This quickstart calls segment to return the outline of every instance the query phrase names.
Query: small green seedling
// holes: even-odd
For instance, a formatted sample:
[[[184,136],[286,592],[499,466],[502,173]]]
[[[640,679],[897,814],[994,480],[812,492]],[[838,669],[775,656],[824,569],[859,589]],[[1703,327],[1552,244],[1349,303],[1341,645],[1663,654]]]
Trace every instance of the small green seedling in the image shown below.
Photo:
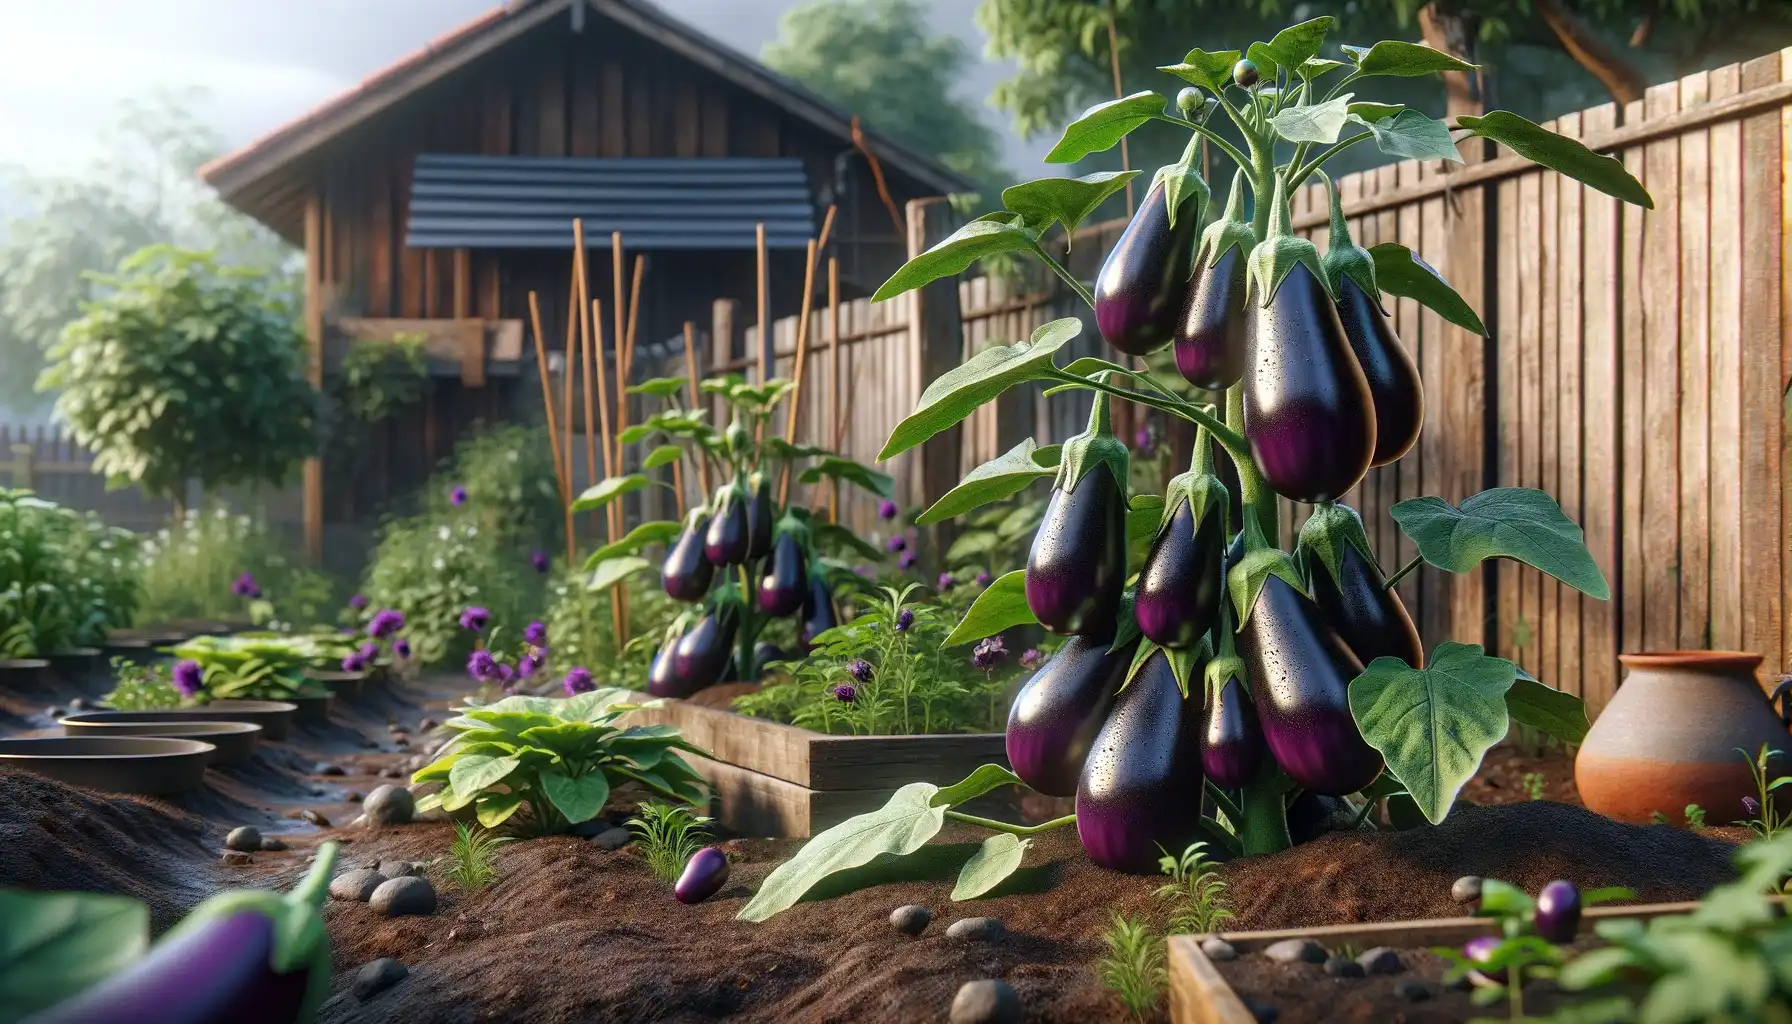
[[[1159,860],[1161,871],[1173,880],[1156,890],[1158,897],[1171,901],[1173,908],[1169,929],[1174,933],[1208,934],[1218,931],[1221,925],[1233,916],[1225,896],[1226,884],[1213,869],[1213,863],[1205,856],[1206,843],[1197,842],[1188,846],[1179,858],[1166,854]]]
[[[708,837],[710,818],[694,815],[687,808],[662,802],[650,802],[639,807],[636,818],[630,819],[627,824],[637,833],[641,850],[654,873],[666,883],[676,882],[690,858],[703,846]]]
[[[471,893],[485,888],[497,880],[494,862],[498,847],[512,841],[511,837],[496,836],[493,832],[465,823],[455,823],[456,835],[449,848],[448,857],[451,862],[444,876],[464,892]]]
[[[1143,921],[1116,915],[1111,926],[1103,937],[1110,951],[1097,963],[1097,970],[1104,984],[1113,992],[1134,1019],[1144,1021],[1155,1014],[1167,981],[1163,940]]]

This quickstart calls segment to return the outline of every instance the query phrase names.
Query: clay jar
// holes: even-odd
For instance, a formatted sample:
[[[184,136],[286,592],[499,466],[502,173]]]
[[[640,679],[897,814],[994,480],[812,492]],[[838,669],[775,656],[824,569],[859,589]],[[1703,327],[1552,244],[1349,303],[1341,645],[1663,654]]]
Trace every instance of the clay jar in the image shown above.
[[[1792,769],[1792,735],[1755,678],[1761,655],[1726,651],[1675,651],[1619,655],[1628,674],[1586,736],[1575,761],[1576,782],[1583,801],[1590,810],[1623,821],[1646,825],[1657,810],[1672,823],[1680,824],[1689,803],[1703,808],[1708,824],[1724,824],[1749,819],[1741,799],[1757,794],[1749,765],[1762,744],[1787,752],[1769,767],[1776,774]]]

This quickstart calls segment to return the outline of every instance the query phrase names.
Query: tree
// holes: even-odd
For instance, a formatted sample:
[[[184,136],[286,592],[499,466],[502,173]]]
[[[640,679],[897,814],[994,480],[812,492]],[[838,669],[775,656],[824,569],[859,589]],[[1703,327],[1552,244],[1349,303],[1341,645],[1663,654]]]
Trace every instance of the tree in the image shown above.
[[[924,7],[916,0],[811,0],[786,12],[781,21],[779,39],[767,45],[761,57],[766,64],[856,115],[897,141],[938,158],[942,163],[988,188],[997,189],[1007,173],[999,164],[1000,139],[968,101],[954,94],[954,84],[973,55],[959,39],[931,35],[926,28]]]
[[[179,498],[188,479],[198,479],[208,488],[248,482],[281,483],[300,460],[316,452],[319,396],[306,377],[307,348],[286,290],[266,272],[221,266],[212,255],[153,245],[125,260],[118,275],[99,279],[107,294],[84,305],[82,315],[65,328],[39,384],[40,389],[60,391],[55,413],[70,425],[77,441],[95,452],[94,468],[114,486],[139,485],[148,493]]]

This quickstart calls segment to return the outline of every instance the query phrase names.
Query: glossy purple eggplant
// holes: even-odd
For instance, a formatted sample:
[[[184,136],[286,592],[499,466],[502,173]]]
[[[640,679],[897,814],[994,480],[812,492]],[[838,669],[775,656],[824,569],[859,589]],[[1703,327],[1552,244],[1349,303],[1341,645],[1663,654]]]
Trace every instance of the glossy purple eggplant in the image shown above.
[[[1248,347],[1246,297],[1246,251],[1240,246],[1227,249],[1211,267],[1197,267],[1174,341],[1174,355],[1178,372],[1194,386],[1213,391],[1223,390],[1238,382],[1245,372]]]
[[[1255,708],[1250,701],[1244,684],[1236,678],[1230,678],[1222,685],[1205,710],[1202,763],[1206,777],[1225,788],[1240,788],[1256,778],[1262,766],[1266,746]]]
[[[675,898],[683,904],[694,904],[702,902],[717,893],[728,881],[730,869],[726,855],[718,848],[712,846],[700,849],[688,861],[674,888]]]
[[[1477,963],[1488,963],[1504,940],[1498,935],[1481,935],[1470,939],[1463,945],[1462,952],[1467,960]],[[1468,976],[1478,984],[1504,986],[1508,979],[1508,971],[1504,968],[1496,970],[1472,970]]]
[[[681,696],[683,689],[675,670],[676,664],[675,654],[677,645],[681,637],[674,637],[665,643],[652,659],[648,676],[647,692],[654,697],[664,698]]]
[[[1192,646],[1212,628],[1224,590],[1222,563],[1225,545],[1222,502],[1210,502],[1197,525],[1190,501],[1184,498],[1154,541],[1139,574],[1134,607],[1140,629],[1146,637],[1164,647],[1183,648]]]
[[[801,609],[802,622],[798,639],[806,654],[813,647],[813,638],[838,625],[838,616],[831,591],[820,573],[811,573],[809,581],[809,594]]]
[[[1030,608],[1044,629],[1060,634],[1081,633],[1111,637],[1126,576],[1126,502],[1122,488],[1107,464],[1093,467],[1071,490],[1054,490],[1032,543],[1026,568],[1025,591]]]
[[[1117,349],[1131,355],[1145,355],[1172,342],[1185,307],[1200,221],[1198,205],[1185,198],[1171,227],[1166,188],[1161,182],[1154,184],[1100,269],[1094,287],[1096,324],[1102,336]]]
[[[1375,413],[1376,440],[1372,466],[1384,466],[1402,457],[1418,439],[1424,420],[1423,388],[1416,363],[1398,339],[1390,320],[1375,297],[1370,296],[1355,279],[1345,274],[1339,278],[1336,291],[1339,320],[1368,385]]]
[[[707,593],[712,580],[715,566],[708,559],[705,549],[705,536],[709,523],[709,517],[700,515],[693,518],[667,553],[662,569],[662,586],[667,595],[677,600],[689,602],[700,601]]]
[[[747,559],[750,546],[747,504],[736,491],[731,490],[724,497],[723,506],[710,521],[705,537],[704,550],[705,556],[712,566],[722,567],[740,564]]]
[[[779,535],[772,549],[772,556],[757,589],[757,606],[760,611],[776,617],[783,617],[799,612],[810,594],[806,554],[795,536],[787,532]]]
[[[1572,882],[1556,880],[1547,884],[1540,892],[1536,901],[1533,924],[1538,935],[1547,941],[1558,945],[1572,942],[1576,936],[1582,913],[1582,899],[1579,890]]]
[[[1201,810],[1204,792],[1200,750],[1203,714],[1200,699],[1184,699],[1165,653],[1154,652],[1116,700],[1087,757],[1077,790],[1075,805],[1079,838],[1091,859],[1100,866],[1136,874],[1156,874],[1163,851],[1181,851],[1201,836]]]
[[[1386,588],[1380,569],[1362,555],[1354,544],[1341,544],[1338,579],[1314,556],[1307,557],[1314,600],[1326,621],[1349,648],[1358,662],[1365,666],[1380,656],[1395,657],[1416,668],[1424,667],[1424,652],[1420,636],[1397,591]]]
[[[673,655],[673,678],[680,692],[671,696],[686,697],[720,681],[732,654],[737,624],[734,615],[723,612],[711,612],[698,620],[677,642]]]
[[[748,535],[747,558],[752,559],[762,558],[771,552],[773,547],[773,535],[777,514],[773,503],[770,482],[761,480],[746,503]]]
[[[1380,754],[1361,737],[1348,702],[1348,685],[1362,668],[1342,641],[1332,632],[1315,604],[1279,576],[1270,575],[1236,640],[1251,683],[1251,695],[1269,750],[1286,773],[1310,791],[1324,795],[1342,795],[1358,791],[1375,780],[1384,766]]]
[[[1291,500],[1313,503],[1340,498],[1364,476],[1375,453],[1377,432],[1372,397],[1365,377],[1346,338],[1335,307],[1317,276],[1304,263],[1295,265],[1266,308],[1255,298],[1248,305],[1249,356],[1244,377],[1244,432],[1256,462],[1270,488]]]
[[[1047,796],[1074,797],[1086,758],[1133,657],[1134,644],[1111,652],[1107,641],[1073,635],[1021,688],[1012,703],[1006,729],[1006,752],[1013,770],[1032,789]]]

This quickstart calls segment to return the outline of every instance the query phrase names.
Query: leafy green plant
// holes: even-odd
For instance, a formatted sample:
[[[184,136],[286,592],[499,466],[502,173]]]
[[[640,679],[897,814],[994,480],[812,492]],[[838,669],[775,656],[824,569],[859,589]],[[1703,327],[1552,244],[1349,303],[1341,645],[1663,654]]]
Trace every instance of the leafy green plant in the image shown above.
[[[618,652],[610,588],[591,589],[587,584],[587,575],[577,569],[558,569],[549,583],[544,621],[553,640],[547,661],[553,675],[560,676],[577,665],[587,668],[601,685],[639,689],[646,678],[659,640],[684,608],[666,595],[657,578],[647,574],[630,576],[621,586],[626,590],[632,636]]]
[[[1206,857],[1207,843],[1197,842],[1187,847],[1179,857],[1166,854],[1160,860],[1161,870],[1173,880],[1157,890],[1157,895],[1173,904],[1169,930],[1174,933],[1208,934],[1218,932],[1222,924],[1233,916],[1225,896],[1226,884],[1213,869],[1215,864]]]
[[[1546,778],[1541,772],[1528,772],[1521,779],[1521,784],[1529,801],[1539,801],[1545,797]]]
[[[693,814],[688,808],[659,801],[651,801],[640,806],[636,816],[626,823],[638,835],[638,844],[650,868],[659,878],[668,883],[676,882],[688,861],[705,843],[711,819]]]
[[[233,583],[246,572],[256,580],[270,609],[269,623],[310,625],[321,620],[334,600],[336,585],[325,575],[309,568],[259,521],[247,515],[236,514],[220,503],[200,509],[191,509],[154,534],[137,543],[136,573],[141,584],[141,598],[135,610],[135,621],[146,625],[196,620],[232,620],[244,617],[244,599],[233,592]]]
[[[999,503],[967,516],[962,530],[947,551],[945,558],[948,571],[957,583],[970,583],[981,574],[994,578],[1025,566],[1030,545],[1046,508],[1046,499],[1042,496],[1028,496]]]
[[[1706,812],[1700,805],[1693,803],[1686,806],[1684,813],[1686,826],[1693,831],[1703,831],[1706,826]]]
[[[120,711],[142,711],[172,709],[180,706],[183,701],[181,694],[174,688],[171,677],[171,664],[164,662],[146,665],[136,664],[116,657],[111,660],[111,671],[116,684],[113,690],[102,698],[102,703],[110,709]]]
[[[136,589],[125,560],[129,555],[128,536],[104,527],[95,516],[81,514],[35,497],[31,492],[0,489],[0,657],[25,657],[64,651],[100,642],[109,628],[125,625],[134,605]]]
[[[428,368],[424,347],[425,335],[404,332],[386,341],[356,341],[350,344],[341,364],[340,375],[333,396],[338,404],[364,425],[381,422],[400,410],[421,400],[428,380]]]
[[[444,871],[445,877],[465,893],[472,893],[484,889],[497,880],[495,857],[501,845],[513,841],[513,837],[499,836],[492,832],[464,822],[455,822],[455,838],[451,842],[448,853],[450,863]]]
[[[472,804],[480,824],[492,829],[525,810],[528,827],[540,835],[559,832],[598,816],[614,786],[633,780],[667,798],[695,804],[703,798],[703,780],[677,752],[692,749],[675,727],[663,725],[619,727],[614,720],[633,708],[627,691],[608,687],[563,699],[516,695],[486,705],[468,704],[444,725],[457,734],[428,765],[414,774],[413,783],[441,782],[443,789],[418,801],[419,811],[440,807],[451,812]]]
[[[1737,750],[1748,763],[1757,788],[1757,797],[1744,799],[1744,807],[1752,816],[1744,823],[1764,839],[1773,839],[1792,827],[1792,810],[1781,812],[1777,804],[1777,791],[1783,786],[1792,782],[1792,776],[1770,777],[1770,765],[1782,752],[1763,745],[1751,759],[1745,751]]]
[[[1097,971],[1105,986],[1112,991],[1134,1018],[1142,1022],[1152,1016],[1160,1004],[1167,980],[1163,940],[1142,920],[1124,917],[1116,914],[1110,927],[1103,937],[1110,951],[1097,962]]]
[[[200,636],[184,642],[170,649],[176,659],[195,661],[202,669],[203,691],[199,700],[232,699],[279,700],[297,696],[321,695],[325,691],[305,678],[307,668],[334,668],[355,649],[350,639],[337,635],[276,636],[268,634],[247,634],[229,637]]]

